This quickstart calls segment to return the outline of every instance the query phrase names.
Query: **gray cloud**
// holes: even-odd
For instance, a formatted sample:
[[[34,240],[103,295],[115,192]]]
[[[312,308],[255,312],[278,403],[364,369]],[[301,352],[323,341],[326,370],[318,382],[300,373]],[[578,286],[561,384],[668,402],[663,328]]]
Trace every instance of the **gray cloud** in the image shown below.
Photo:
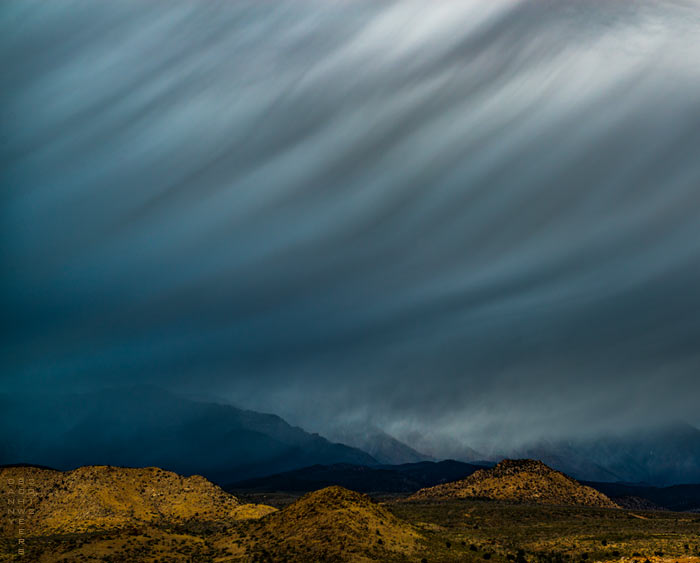
[[[478,445],[602,431],[680,417],[698,424],[700,307],[700,59],[700,10],[694,2],[571,2],[372,3],[170,3],[5,2],[0,10],[0,51],[6,86],[2,95],[2,246],[7,388],[82,388],[146,380],[273,412],[321,433],[337,420],[369,420],[410,441],[428,435],[436,444],[457,442]]]

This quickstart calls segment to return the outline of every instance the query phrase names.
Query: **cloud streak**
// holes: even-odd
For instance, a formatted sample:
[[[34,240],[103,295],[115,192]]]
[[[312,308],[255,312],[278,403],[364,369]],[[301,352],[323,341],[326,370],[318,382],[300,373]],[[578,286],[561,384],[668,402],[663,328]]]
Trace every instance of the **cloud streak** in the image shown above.
[[[674,417],[697,419],[700,318],[700,165],[696,156],[700,140],[700,9],[695,2],[466,2],[426,6],[416,2],[372,3],[122,3],[112,5],[61,1],[50,5],[7,1],[0,11],[0,51],[8,85],[2,96],[2,225],[7,378],[9,387],[82,388],[146,380],[267,410],[323,433],[335,420],[366,419],[409,441],[428,435],[437,445],[501,443],[635,426]]]

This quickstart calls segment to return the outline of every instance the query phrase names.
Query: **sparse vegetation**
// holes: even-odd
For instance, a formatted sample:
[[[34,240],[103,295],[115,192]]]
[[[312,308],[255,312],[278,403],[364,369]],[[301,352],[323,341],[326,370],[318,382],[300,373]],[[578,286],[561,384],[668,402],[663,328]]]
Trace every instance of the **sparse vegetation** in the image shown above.
[[[242,505],[236,500],[214,502],[221,489],[164,472],[147,473],[148,479],[121,485],[117,496],[99,494],[105,474],[109,483],[120,482],[119,470],[106,471],[77,473],[86,479],[83,489],[70,482],[50,483],[41,491],[52,491],[48,498],[55,514],[69,514],[61,498],[72,502],[78,489],[94,497],[81,506],[96,510],[98,500],[105,505],[97,513],[108,520],[92,519],[89,526],[71,531],[59,519],[57,528],[35,527],[28,538],[25,561],[180,562],[310,562],[375,561],[390,563],[445,563],[458,561],[500,563],[700,563],[700,518],[688,513],[630,511],[592,507],[554,506],[472,499],[402,501],[397,499],[379,503],[367,496],[337,487],[330,487],[304,496],[282,510],[257,513],[257,518],[239,519]],[[0,543],[0,561],[13,561],[15,546],[12,530],[5,525]],[[168,506],[169,499],[179,499],[175,483],[187,483],[190,506]],[[162,504],[155,516],[146,518],[143,496],[155,494]],[[112,523],[118,514],[120,526],[104,526],[104,522]],[[233,501],[237,510],[221,510]],[[126,490],[140,497],[129,501]],[[115,497],[120,503],[110,504]]]
[[[572,505],[619,508],[615,503],[603,494],[590,487],[582,485],[570,477],[535,460],[504,460],[493,468],[479,470],[465,479],[419,490],[409,498],[415,500],[429,499],[440,500],[463,498],[483,498],[541,504]]]

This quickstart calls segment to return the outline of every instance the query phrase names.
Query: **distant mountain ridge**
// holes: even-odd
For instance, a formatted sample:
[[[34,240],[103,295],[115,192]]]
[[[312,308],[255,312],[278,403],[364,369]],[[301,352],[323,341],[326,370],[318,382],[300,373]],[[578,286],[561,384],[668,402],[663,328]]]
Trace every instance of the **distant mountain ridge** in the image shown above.
[[[25,463],[49,466],[64,470],[86,465],[111,465],[136,467],[157,466],[185,475],[200,474],[215,482],[224,483],[316,464],[349,463],[376,466],[376,459],[359,449],[330,442],[324,438],[288,424],[278,416],[239,409],[233,406],[193,401],[155,387],[141,386],[107,390],[92,393],[26,397],[0,396],[0,464]]]
[[[508,452],[508,457],[524,457],[537,459],[580,480],[606,482],[623,482],[661,486],[700,483],[700,430],[685,423],[676,423],[642,431],[577,440],[542,442]]]
[[[590,486],[612,498],[614,501],[624,505],[628,499],[644,499],[656,507],[676,511],[700,511],[700,484],[675,485],[666,487],[658,487],[617,483],[585,482],[583,484]]]
[[[440,462],[425,462],[392,466],[388,465],[371,467],[342,464],[327,466],[318,465],[264,477],[234,483],[223,488],[234,493],[289,492],[293,493],[313,491],[328,486],[337,485],[367,493],[414,493],[423,488],[464,479],[485,466],[449,460]],[[617,504],[626,508],[646,510],[700,511],[700,484],[680,485],[665,487],[655,487],[646,485],[587,481],[581,481],[582,485],[588,486],[604,494]]]
[[[465,479],[428,488],[422,489],[408,498],[412,500],[447,500],[463,498],[480,498],[541,504],[590,506],[594,507],[619,508],[613,501],[595,489],[581,484],[574,479],[558,471],[554,470],[537,460],[525,459],[523,460],[503,460],[494,467],[477,471]]]
[[[305,492],[335,485],[361,492],[405,493],[414,492],[421,488],[464,478],[484,467],[451,460],[439,462],[422,462],[407,464],[370,467],[347,464],[338,464],[327,466],[317,465],[269,476],[233,483],[225,487],[229,492],[234,490]]]
[[[372,426],[367,427],[346,425],[336,428],[330,435],[332,440],[358,448],[368,453],[380,463],[394,465],[435,460],[430,456],[422,453],[380,429]]]
[[[329,466],[340,464],[371,467],[422,462],[427,456],[376,428],[347,432],[348,442],[364,444],[371,452],[341,443],[337,443],[290,425],[278,416],[240,409],[233,406],[192,400],[152,386],[144,385],[85,393],[18,395],[0,394],[0,464],[26,463],[66,470],[85,465],[157,466],[186,475],[201,474],[215,482],[226,485],[239,481],[283,473],[316,465]],[[622,482],[662,487],[678,484],[700,483],[700,430],[686,424],[677,424],[638,433],[572,441],[540,442],[492,459],[511,457],[536,459],[579,480],[599,482]],[[408,493],[413,485],[430,486],[419,480],[407,485],[405,473],[389,479],[386,474],[364,472],[370,484],[374,479],[381,487]],[[354,478],[346,467],[345,475],[318,476],[320,484],[352,483]],[[468,449],[458,459],[477,459],[478,454]]]

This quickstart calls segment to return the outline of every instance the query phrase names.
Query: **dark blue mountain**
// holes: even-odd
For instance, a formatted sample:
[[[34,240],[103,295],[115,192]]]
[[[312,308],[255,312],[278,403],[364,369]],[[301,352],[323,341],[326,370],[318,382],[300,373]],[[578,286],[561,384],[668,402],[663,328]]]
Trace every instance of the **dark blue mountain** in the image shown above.
[[[183,474],[200,474],[220,484],[316,464],[349,463],[371,465],[377,463],[373,457],[359,449],[331,442],[320,436],[290,425],[278,416],[239,409],[233,406],[193,401],[155,387],[141,386],[127,389],[114,389],[82,394],[15,396],[0,396],[0,464],[21,463],[39,464],[61,469],[70,469],[83,465],[157,466]]]
[[[228,490],[303,492],[313,491],[332,485],[337,485],[360,492],[371,493],[405,493],[414,492],[422,488],[453,481],[464,479],[483,466],[451,460],[437,462],[428,461],[396,465],[386,465],[371,467],[348,464],[318,465],[258,478],[246,480],[228,485]]]

